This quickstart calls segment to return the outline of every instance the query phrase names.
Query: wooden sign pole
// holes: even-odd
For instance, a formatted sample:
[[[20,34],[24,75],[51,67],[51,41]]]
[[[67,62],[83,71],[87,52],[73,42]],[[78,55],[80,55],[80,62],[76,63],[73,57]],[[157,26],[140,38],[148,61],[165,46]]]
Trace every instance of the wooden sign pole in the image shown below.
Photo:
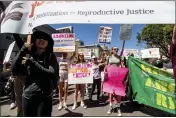
[[[31,35],[29,31],[27,38],[27,44],[31,44]]]
[[[29,31],[27,38],[27,44],[31,44],[31,33]],[[30,56],[30,54],[26,54],[26,57],[29,58]]]
[[[123,44],[122,49],[120,55],[121,57],[123,55],[125,44],[125,40],[123,40]]]

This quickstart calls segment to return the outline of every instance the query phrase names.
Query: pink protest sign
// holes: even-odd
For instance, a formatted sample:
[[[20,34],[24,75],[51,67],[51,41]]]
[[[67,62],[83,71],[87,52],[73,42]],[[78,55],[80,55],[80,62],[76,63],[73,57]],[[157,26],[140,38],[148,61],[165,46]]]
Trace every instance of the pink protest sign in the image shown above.
[[[128,69],[126,68],[121,68],[114,66],[108,66],[107,68],[108,76],[108,80],[104,82],[103,87],[103,91],[109,93],[113,94],[114,92],[117,95],[124,96],[126,95],[125,91],[126,87],[124,84],[126,78],[127,72],[128,74]]]

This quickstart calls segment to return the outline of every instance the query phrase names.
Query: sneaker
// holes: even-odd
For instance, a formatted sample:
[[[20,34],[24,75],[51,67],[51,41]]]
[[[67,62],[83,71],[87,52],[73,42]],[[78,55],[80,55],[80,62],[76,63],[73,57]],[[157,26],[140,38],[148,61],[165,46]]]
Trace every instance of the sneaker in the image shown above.
[[[63,104],[64,109],[68,109],[66,102],[64,102],[64,106]]]
[[[74,103],[73,108],[72,106],[72,110],[75,110],[77,107],[77,103]]]
[[[11,109],[17,108],[16,107],[16,103],[11,103],[10,108]]]
[[[87,107],[84,103],[85,102],[81,102],[81,108],[82,106],[85,110]]]
[[[89,99],[90,104],[91,103],[93,103],[95,102],[91,99]]]
[[[117,112],[119,113],[116,115],[121,116],[122,116],[121,110],[119,108]]]
[[[59,105],[58,110],[61,110],[62,108],[62,102],[60,102]]]
[[[107,114],[111,114],[113,109],[113,108],[114,107],[110,106],[108,111]]]

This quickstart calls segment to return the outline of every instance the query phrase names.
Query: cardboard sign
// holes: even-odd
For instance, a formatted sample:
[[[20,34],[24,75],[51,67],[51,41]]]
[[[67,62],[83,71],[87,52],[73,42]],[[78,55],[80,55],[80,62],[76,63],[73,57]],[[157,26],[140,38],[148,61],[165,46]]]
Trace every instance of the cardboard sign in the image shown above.
[[[75,50],[75,34],[73,33],[59,33],[55,34],[52,34],[52,37],[54,41],[54,48],[53,46],[54,52],[74,52]]]
[[[114,66],[108,66],[107,68],[108,76],[108,80],[104,82],[103,87],[103,91],[109,93],[113,94],[114,92],[117,95],[124,96],[126,95],[125,90],[126,90],[126,86],[124,85],[125,81],[128,71],[128,69],[126,68],[121,68]]]
[[[71,64],[70,66],[68,80],[68,84],[82,84],[89,83],[93,83],[93,73],[92,64],[86,63],[81,63],[79,64]]]
[[[120,34],[120,40],[129,40],[131,38],[132,26],[131,24],[121,24],[120,27],[120,31],[119,36]]]
[[[110,44],[111,43],[112,33],[112,28],[111,27],[107,27],[101,26],[100,28],[98,40],[99,43],[106,43]]]
[[[139,58],[139,50],[137,49],[124,49],[123,54],[124,57],[129,58],[127,57],[131,55],[129,54],[134,54],[135,59],[136,58]]]
[[[141,50],[142,56],[142,58],[160,58],[160,55],[159,48],[151,48],[147,49]]]

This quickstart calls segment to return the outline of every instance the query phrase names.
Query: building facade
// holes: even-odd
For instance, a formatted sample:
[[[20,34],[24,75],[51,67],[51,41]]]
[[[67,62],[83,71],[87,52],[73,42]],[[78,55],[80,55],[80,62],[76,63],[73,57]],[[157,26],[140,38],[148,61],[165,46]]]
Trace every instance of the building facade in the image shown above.
[[[95,56],[99,58],[100,57],[102,52],[103,52],[103,49],[100,45],[96,44],[92,44],[94,45],[90,45],[78,46],[78,52],[83,51],[81,50],[86,50],[91,52],[91,56]]]

